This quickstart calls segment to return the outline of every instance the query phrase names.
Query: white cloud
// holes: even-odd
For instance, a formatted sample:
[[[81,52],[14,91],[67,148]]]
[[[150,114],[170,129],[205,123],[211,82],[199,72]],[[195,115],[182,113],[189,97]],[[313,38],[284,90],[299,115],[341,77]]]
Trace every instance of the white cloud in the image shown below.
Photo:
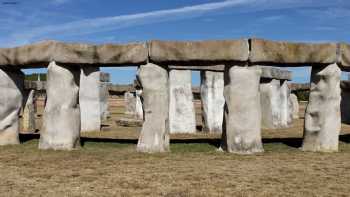
[[[71,0],[52,0],[52,3],[55,5],[59,5],[64,4],[70,1]]]
[[[2,45],[17,45],[57,36],[63,37],[97,33],[120,29],[145,24],[150,24],[160,22],[177,20],[201,16],[207,13],[229,8],[241,8],[236,10],[239,12],[252,12],[269,10],[298,8],[303,7],[312,8],[317,2],[317,6],[324,6],[333,5],[334,3],[327,1],[303,0],[228,0],[224,1],[200,4],[171,9],[160,10],[141,13],[115,16],[78,20],[62,24],[48,25],[41,25],[28,27],[13,32],[5,39],[0,40]],[[281,16],[270,16],[269,18],[265,18],[265,20],[274,21],[284,18]],[[52,2],[59,3],[65,3],[71,0],[52,0]]]
[[[76,35],[88,34],[106,31],[119,29],[132,26],[143,24],[147,24],[157,22],[167,21],[193,17],[198,16],[204,14],[208,12],[222,9],[230,7],[252,3],[256,2],[258,0],[229,0],[225,1],[219,2],[201,4],[172,9],[154,11],[142,13],[125,15],[114,16],[110,17],[104,17],[89,19],[75,21],[63,24],[46,26],[33,28],[31,30],[15,34],[14,34],[12,39],[19,40],[24,40],[29,41],[42,36],[53,35],[65,35],[69,36]],[[58,1],[67,1],[65,0],[55,0]]]

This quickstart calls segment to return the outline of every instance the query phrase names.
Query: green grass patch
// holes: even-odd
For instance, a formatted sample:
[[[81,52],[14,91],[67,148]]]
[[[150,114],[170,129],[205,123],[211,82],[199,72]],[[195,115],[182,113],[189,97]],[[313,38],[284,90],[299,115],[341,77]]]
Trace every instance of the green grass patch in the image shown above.
[[[215,152],[217,148],[216,146],[206,143],[173,143],[175,144],[170,144],[170,146],[171,152],[176,153],[194,152]]]

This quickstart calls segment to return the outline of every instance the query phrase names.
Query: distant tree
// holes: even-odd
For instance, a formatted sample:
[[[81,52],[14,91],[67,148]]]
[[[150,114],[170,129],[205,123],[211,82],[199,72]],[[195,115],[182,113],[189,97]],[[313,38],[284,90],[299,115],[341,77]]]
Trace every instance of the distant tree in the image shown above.
[[[300,91],[295,91],[295,93],[299,101],[308,101],[309,97],[309,95],[310,91],[308,90],[298,90]]]
[[[40,76],[40,80],[42,81],[46,81],[46,74],[44,73],[32,73],[34,74],[27,75],[25,76],[25,80],[33,81],[37,81],[38,79],[39,74]]]

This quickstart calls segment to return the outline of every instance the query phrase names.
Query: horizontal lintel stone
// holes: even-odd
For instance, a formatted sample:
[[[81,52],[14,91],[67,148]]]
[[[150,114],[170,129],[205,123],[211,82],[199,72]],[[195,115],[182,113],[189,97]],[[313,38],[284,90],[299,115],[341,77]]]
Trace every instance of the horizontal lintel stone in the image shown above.
[[[345,43],[340,43],[341,60],[340,61],[341,66],[346,67],[350,67],[350,45]]]
[[[184,41],[183,42],[175,41],[151,41],[148,43],[149,47],[149,51],[150,61],[160,64],[165,63],[177,62],[186,63],[192,62],[207,63],[209,64],[213,62],[234,62],[232,61],[240,62],[247,61],[249,56],[249,44],[247,39],[242,39],[238,40],[221,40],[188,42]]]
[[[262,71],[261,78],[279,79],[282,80],[292,80],[292,72],[287,70],[283,70],[279,68],[268,66],[257,66]],[[188,70],[199,70],[197,71],[206,70],[220,72],[224,72],[225,66],[226,65],[221,65],[201,66],[186,66],[172,65],[168,65],[169,69]]]
[[[52,61],[62,64],[75,64],[82,66],[85,64],[94,64],[99,65],[103,64],[105,66],[111,64],[116,65],[131,65],[146,64],[148,57],[148,51],[145,43],[139,43],[120,45],[111,44],[97,45],[74,43],[66,43],[54,41],[44,41],[42,42],[36,43],[13,48],[0,48],[0,66],[25,68],[40,67],[45,67]]]
[[[251,49],[249,58],[250,62],[255,63],[280,64],[331,64],[337,62],[337,43],[324,43],[320,44],[302,43],[280,42],[275,41],[271,41],[260,39],[250,39],[250,45]]]

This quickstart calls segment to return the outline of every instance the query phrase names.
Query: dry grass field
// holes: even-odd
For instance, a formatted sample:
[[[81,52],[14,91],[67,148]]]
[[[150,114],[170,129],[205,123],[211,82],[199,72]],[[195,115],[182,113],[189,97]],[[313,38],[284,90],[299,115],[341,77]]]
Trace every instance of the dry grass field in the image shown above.
[[[39,134],[21,134],[22,145],[0,147],[0,196],[167,196],[171,197],[180,196],[350,196],[350,134],[350,127],[343,125],[339,153],[319,153],[301,152],[298,148],[301,142],[303,123],[303,117],[295,121],[292,128],[277,130],[263,130],[263,137],[265,153],[261,154],[241,156],[216,151],[219,141],[220,135],[212,135],[201,133],[194,135],[171,135],[171,153],[153,154],[142,154],[135,151],[138,133],[141,128],[129,128],[115,126],[114,119],[124,116],[122,102],[117,100],[111,100],[111,119],[105,123],[104,131],[83,134],[82,141],[82,147],[70,152],[60,151],[39,151],[37,147]],[[300,113],[302,116],[305,105],[301,105]],[[39,116],[38,125],[42,121]]]

